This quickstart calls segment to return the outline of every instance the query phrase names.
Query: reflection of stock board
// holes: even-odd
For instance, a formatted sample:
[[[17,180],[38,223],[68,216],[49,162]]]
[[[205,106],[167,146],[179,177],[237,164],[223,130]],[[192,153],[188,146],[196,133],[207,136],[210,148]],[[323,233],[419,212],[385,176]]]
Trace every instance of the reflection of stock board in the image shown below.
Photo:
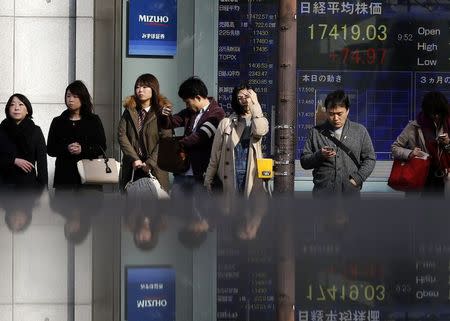
[[[275,257],[273,238],[269,240],[270,233],[259,232],[259,234],[264,234],[266,238],[258,238],[257,241],[246,242],[238,241],[236,235],[233,224],[225,226],[221,226],[218,231],[217,285],[217,321],[247,320],[250,321],[270,321],[275,320],[275,300],[274,283],[276,275],[274,257]]]
[[[450,221],[445,214],[424,215],[426,210],[436,214],[446,204],[442,202],[433,208],[422,206],[415,212],[413,206],[402,205],[398,202],[381,205],[377,201],[376,210],[366,210],[370,204],[335,215],[321,215],[315,218],[299,217],[297,221],[303,225],[298,232],[296,242],[297,249],[296,272],[296,320],[303,321],[332,320],[336,321],[357,320],[363,321],[418,320],[450,320],[450,239],[448,231]]]
[[[442,90],[450,97],[450,74],[441,71],[450,71],[450,31],[449,27],[450,7],[449,1],[441,2],[418,1],[414,2],[399,1],[394,5],[387,1],[345,2],[298,1],[298,51],[297,55],[298,81],[298,133],[297,158],[301,153],[309,128],[314,125],[314,113],[317,106],[322,104],[326,94],[340,87],[349,92],[351,105],[350,118],[365,125],[368,129],[373,141],[378,160],[386,160],[390,158],[390,146],[409,120],[413,119],[420,108],[421,100],[425,91]]]

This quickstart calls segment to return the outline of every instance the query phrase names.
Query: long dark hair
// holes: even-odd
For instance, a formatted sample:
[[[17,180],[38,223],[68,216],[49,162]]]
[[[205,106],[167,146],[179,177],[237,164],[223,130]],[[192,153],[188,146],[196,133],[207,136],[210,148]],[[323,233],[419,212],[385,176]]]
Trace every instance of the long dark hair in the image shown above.
[[[159,87],[159,82],[153,74],[147,73],[139,76],[136,80],[134,88],[134,94],[135,100],[137,105],[140,106],[140,102],[137,96],[136,95],[136,88],[139,86],[147,86],[151,88],[152,90],[151,104],[152,108],[160,109],[159,102],[159,94],[160,96]]]
[[[450,114],[448,101],[445,95],[438,91],[433,91],[425,94],[423,98],[422,105],[421,107],[424,114],[431,119],[432,119],[434,115],[439,115],[439,117],[442,121],[447,118]]]
[[[251,89],[251,87],[245,84],[241,84],[233,89],[232,95],[231,106],[234,112],[239,115],[244,115],[245,113],[244,107],[241,105],[237,97],[238,97],[239,92],[242,90],[247,90]]]
[[[67,91],[68,92],[69,90],[71,94],[78,96],[81,102],[80,115],[89,115],[93,113],[93,107],[92,98],[87,88],[84,83],[80,80],[75,80],[75,81],[68,85],[66,89],[64,97],[64,101],[66,102]]]
[[[28,114],[24,117],[32,119],[33,110],[30,102],[27,97],[19,93],[15,93],[9,98],[6,104],[5,109],[6,118],[11,120],[11,116],[9,114],[9,108],[11,104],[14,97],[18,98],[26,107]]]

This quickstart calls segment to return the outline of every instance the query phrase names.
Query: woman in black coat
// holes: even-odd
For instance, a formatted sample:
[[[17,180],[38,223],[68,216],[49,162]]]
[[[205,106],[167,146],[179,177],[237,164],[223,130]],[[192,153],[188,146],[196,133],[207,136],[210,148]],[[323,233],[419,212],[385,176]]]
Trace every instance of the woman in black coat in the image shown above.
[[[16,93],[9,98],[5,108],[6,119],[0,124],[0,129],[13,146],[8,158],[14,162],[8,161],[2,165],[2,176],[4,185],[16,188],[33,188],[42,189],[46,187],[48,182],[46,146],[44,136],[39,126],[36,126],[32,120],[33,110],[30,102],[24,95]]]
[[[56,157],[55,168],[54,183],[53,187],[57,189],[78,189],[82,186],[76,163],[82,159],[94,159],[103,154],[106,149],[106,140],[104,130],[100,118],[93,113],[93,105],[91,97],[85,85],[81,81],[77,80],[72,83],[66,88],[65,97],[65,102],[67,109],[59,116],[54,118],[49,129],[47,151],[49,156]]]
[[[0,129],[0,190],[4,188],[4,176],[8,171],[14,164],[15,157],[16,153],[15,148],[11,141],[9,139],[4,131]]]

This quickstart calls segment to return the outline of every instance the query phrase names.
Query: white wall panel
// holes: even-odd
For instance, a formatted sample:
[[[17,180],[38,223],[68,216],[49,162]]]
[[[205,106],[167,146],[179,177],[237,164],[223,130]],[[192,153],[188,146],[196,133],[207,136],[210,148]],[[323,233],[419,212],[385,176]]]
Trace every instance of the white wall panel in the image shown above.
[[[93,17],[94,13],[94,0],[83,0],[81,1],[77,1],[76,10],[77,17]]]
[[[14,1],[12,0],[0,0],[0,16],[13,16],[14,14]]]
[[[40,126],[43,132],[45,138],[47,141],[49,127],[54,117],[59,116],[66,108],[64,101],[64,97],[65,87],[60,93],[60,102],[55,104],[44,104],[34,103],[29,96],[30,102],[31,102],[33,107],[33,119],[36,125]]]
[[[14,321],[68,321],[67,309],[67,305],[45,305],[47,304],[39,305],[15,305],[13,313]]]
[[[75,308],[75,316],[74,320],[77,321],[91,321],[92,319],[92,306],[90,305],[76,305]]]
[[[67,302],[67,273],[68,269],[67,262],[67,243],[64,237],[63,226],[41,226],[32,224],[25,233],[14,235],[14,255],[13,262],[14,272],[13,279],[14,289],[13,293],[14,297],[14,303],[26,304],[43,303],[47,303],[58,304]],[[29,318],[25,320],[44,320],[44,318]]]
[[[0,320],[5,321],[12,321],[12,306],[10,305],[0,305]]]
[[[4,215],[2,210],[2,214],[0,216],[1,221],[0,230],[0,256],[1,260],[0,269],[0,304],[12,304],[12,234],[4,223]],[[0,309],[0,320],[4,320],[1,317],[2,313]]]
[[[1,78],[0,85],[0,102],[6,102],[12,93],[13,91],[13,54],[14,50],[13,45],[13,37],[14,17],[0,17],[0,43],[2,44],[1,48],[0,71]]]
[[[61,16],[68,17],[73,6],[74,0],[15,0],[15,12],[16,16],[48,16]],[[86,0],[82,0],[81,2]]]
[[[84,241],[80,244],[75,246],[75,290],[75,305],[83,304],[84,305],[92,303],[92,242],[91,231]],[[76,321],[79,319],[75,318]],[[83,321],[86,319],[82,319]]]
[[[14,68],[15,78],[15,90],[23,93],[28,96],[31,102],[38,103],[51,103],[60,102],[64,96],[65,89],[68,83],[69,71],[69,19],[57,18],[16,18],[15,45],[15,64]]]
[[[92,96],[93,94],[92,90],[93,86],[93,41],[93,18],[77,18],[76,23],[76,79],[82,80],[88,88]]]

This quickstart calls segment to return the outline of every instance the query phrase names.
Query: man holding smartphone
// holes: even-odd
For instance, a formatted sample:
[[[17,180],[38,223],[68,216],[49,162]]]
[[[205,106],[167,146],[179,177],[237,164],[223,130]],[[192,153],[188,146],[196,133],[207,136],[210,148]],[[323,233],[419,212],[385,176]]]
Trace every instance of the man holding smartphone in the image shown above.
[[[325,123],[312,128],[300,158],[301,164],[304,169],[313,169],[313,180],[314,184],[313,193],[314,197],[326,197],[342,195],[349,196],[359,196],[362,185],[372,172],[375,166],[375,154],[372,142],[367,130],[363,125],[350,121],[348,117],[350,104],[348,96],[340,89],[329,94],[325,100],[325,105],[327,118]]]

